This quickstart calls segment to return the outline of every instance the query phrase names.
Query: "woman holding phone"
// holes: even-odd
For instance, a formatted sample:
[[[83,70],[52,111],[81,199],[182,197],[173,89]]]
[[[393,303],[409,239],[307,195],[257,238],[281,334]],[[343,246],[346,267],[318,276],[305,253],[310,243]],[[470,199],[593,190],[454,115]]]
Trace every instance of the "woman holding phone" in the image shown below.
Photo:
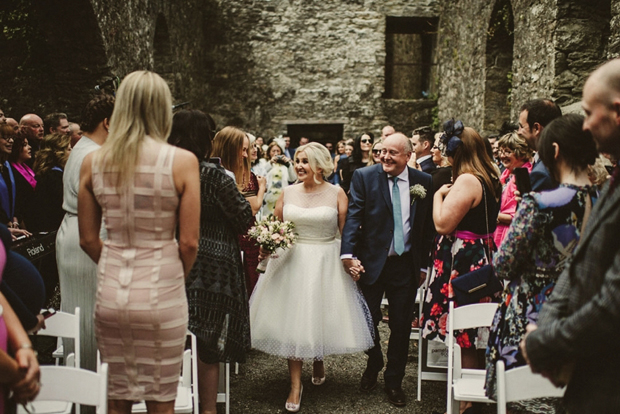
[[[526,364],[518,347],[528,323],[536,323],[541,308],[552,293],[557,279],[574,251],[597,195],[588,178],[588,166],[594,163],[598,155],[594,141],[589,131],[582,131],[583,115],[570,114],[554,120],[544,129],[538,145],[538,152],[541,160],[549,170],[554,180],[561,184],[554,190],[525,193],[502,245],[494,257],[493,263],[498,277],[509,281],[493,322],[486,352],[486,392],[489,397],[496,398],[495,366],[498,360],[503,360],[508,370]],[[517,409],[538,413],[553,413],[555,401],[537,400],[519,401]]]

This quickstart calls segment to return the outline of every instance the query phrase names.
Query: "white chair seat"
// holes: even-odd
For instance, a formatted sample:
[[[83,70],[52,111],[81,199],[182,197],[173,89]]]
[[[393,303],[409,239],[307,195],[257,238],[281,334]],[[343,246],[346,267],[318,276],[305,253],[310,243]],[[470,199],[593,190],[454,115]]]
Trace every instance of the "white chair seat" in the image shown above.
[[[175,402],[174,412],[179,414],[192,413],[193,409],[192,394],[190,389],[180,384],[177,390],[177,396]],[[140,401],[133,404],[132,409],[132,413],[146,413],[147,411],[146,403],[144,401]]]
[[[484,386],[485,380],[484,376],[478,376],[476,377],[467,377],[454,381],[453,388],[455,400],[456,399],[460,401],[485,402],[491,402],[491,400],[486,397]]]

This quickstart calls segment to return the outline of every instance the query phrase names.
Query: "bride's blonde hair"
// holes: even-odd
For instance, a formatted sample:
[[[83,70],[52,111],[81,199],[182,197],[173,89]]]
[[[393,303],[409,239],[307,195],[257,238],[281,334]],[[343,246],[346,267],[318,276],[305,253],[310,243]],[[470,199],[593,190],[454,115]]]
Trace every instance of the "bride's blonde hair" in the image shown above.
[[[313,172],[317,173],[319,168],[324,178],[328,177],[332,174],[334,167],[330,154],[326,147],[321,144],[315,142],[311,142],[297,148],[294,157],[297,160],[297,154],[301,152],[305,153],[308,159],[308,163]],[[321,184],[316,179],[316,175],[314,179],[317,184]]]
[[[138,159],[141,145],[145,137],[149,136],[157,141],[164,142],[170,133],[172,124],[172,97],[167,83],[157,74],[149,71],[136,71],[126,76],[119,87],[113,112],[110,121],[109,136],[96,156],[97,161],[102,163],[102,170],[118,172],[116,187],[121,188],[127,185],[133,176]]]

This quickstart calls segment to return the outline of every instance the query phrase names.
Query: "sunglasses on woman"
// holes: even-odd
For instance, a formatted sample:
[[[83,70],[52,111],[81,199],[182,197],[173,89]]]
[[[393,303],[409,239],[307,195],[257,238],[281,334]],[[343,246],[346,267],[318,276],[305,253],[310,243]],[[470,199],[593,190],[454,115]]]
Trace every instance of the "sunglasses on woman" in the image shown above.
[[[379,155],[381,152],[381,150],[379,149],[375,149],[371,151],[373,152],[371,153]]]
[[[359,141],[362,143],[367,144],[372,142],[373,141],[369,138],[363,138]]]

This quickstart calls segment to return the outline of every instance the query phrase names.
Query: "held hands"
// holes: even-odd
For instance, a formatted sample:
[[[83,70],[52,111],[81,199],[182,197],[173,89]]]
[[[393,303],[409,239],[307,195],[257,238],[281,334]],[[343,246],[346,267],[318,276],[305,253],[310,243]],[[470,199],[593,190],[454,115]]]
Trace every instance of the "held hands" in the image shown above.
[[[354,281],[358,281],[361,277],[361,273],[364,273],[364,268],[359,260],[355,258],[350,258],[348,259],[342,259],[343,265],[347,274],[349,274]]]
[[[15,358],[19,366],[20,373],[22,373],[22,377],[14,384],[11,387],[14,394],[13,399],[20,404],[24,404],[34,399],[37,395],[39,393],[40,385],[39,381],[40,375],[39,365],[34,351],[30,348],[19,348],[15,354]]]

